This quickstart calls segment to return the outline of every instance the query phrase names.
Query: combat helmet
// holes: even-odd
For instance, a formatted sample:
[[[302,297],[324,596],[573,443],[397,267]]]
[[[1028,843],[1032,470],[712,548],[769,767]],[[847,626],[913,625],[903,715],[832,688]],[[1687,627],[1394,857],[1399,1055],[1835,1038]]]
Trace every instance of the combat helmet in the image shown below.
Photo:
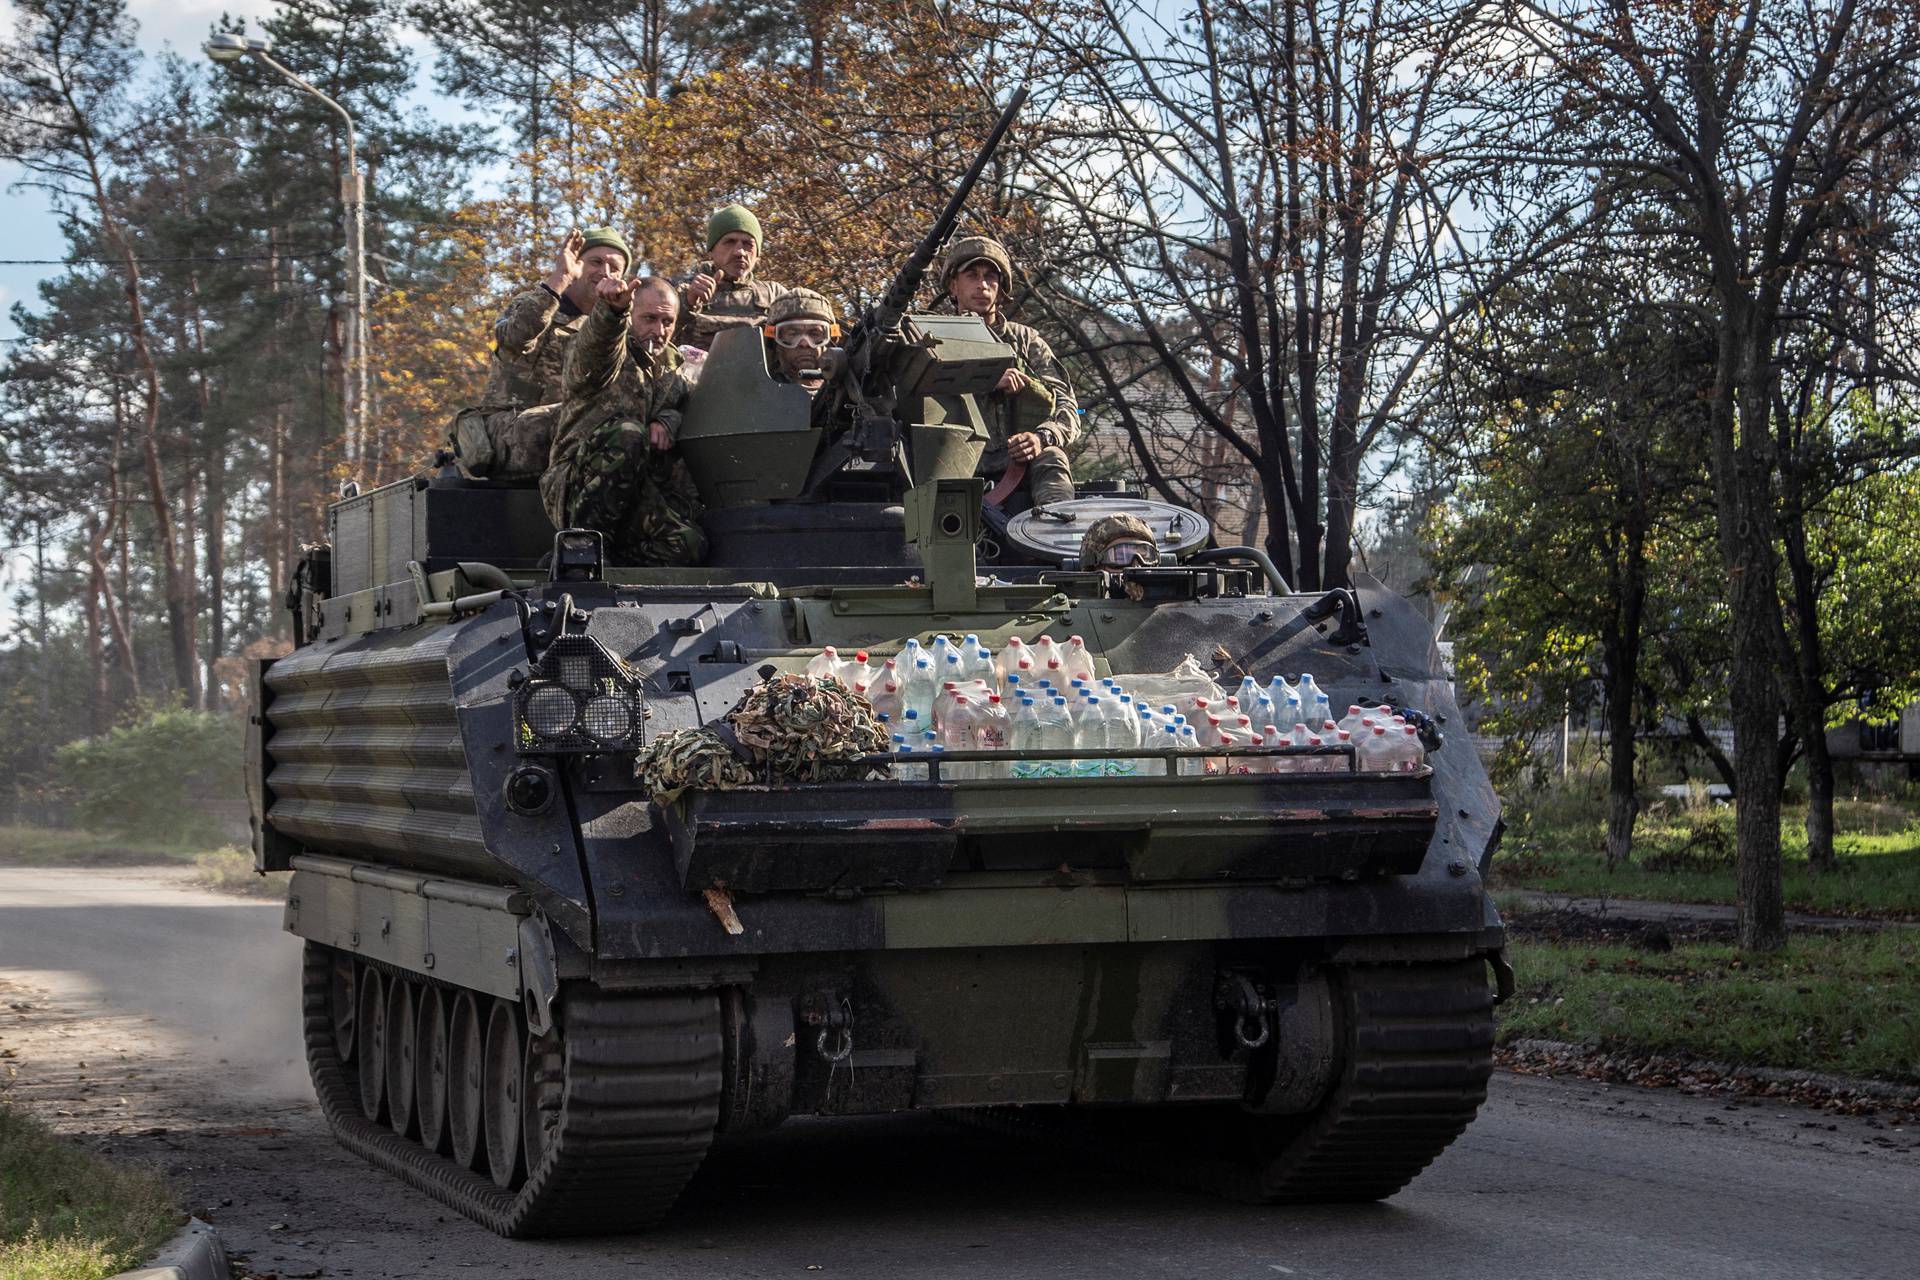
[[[1005,247],[994,238],[983,236],[968,236],[957,240],[949,247],[942,266],[941,282],[944,289],[961,270],[975,262],[984,260],[995,266],[1001,272],[1003,292],[1011,287],[1013,276],[1011,257]]]
[[[1081,543],[1080,559],[1081,569],[1123,568],[1142,563],[1151,565],[1159,562],[1159,552],[1155,537],[1150,527],[1139,517],[1127,513],[1102,517],[1089,527]]]

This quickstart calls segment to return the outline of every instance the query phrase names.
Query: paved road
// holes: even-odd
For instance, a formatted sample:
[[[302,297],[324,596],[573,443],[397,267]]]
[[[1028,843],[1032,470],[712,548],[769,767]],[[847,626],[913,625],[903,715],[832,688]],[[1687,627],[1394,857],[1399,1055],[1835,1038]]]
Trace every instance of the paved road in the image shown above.
[[[114,1154],[165,1161],[255,1274],[281,1277],[670,1277],[845,1276],[904,1277],[1463,1277],[1750,1278],[1911,1277],[1920,1254],[1920,1136],[1885,1124],[1781,1106],[1732,1105],[1665,1092],[1498,1074],[1489,1103],[1470,1132],[1408,1190],[1384,1206],[1271,1210],[1231,1205],[1070,1163],[1050,1153],[918,1116],[790,1124],[771,1134],[722,1143],[664,1231],[645,1237],[539,1243],[502,1243],[335,1148],[293,1068],[295,942],[278,932],[278,908],[210,895],[129,871],[0,871],[0,1086]]]

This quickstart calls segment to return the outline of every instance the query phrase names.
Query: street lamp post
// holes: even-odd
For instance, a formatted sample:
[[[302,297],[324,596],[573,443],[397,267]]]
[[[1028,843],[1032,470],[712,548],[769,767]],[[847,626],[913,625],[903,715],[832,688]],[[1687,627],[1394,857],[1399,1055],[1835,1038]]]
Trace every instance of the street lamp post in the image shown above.
[[[342,181],[342,196],[347,222],[347,265],[353,293],[352,318],[345,336],[345,382],[343,390],[344,446],[348,467],[357,468],[365,438],[370,403],[368,389],[369,340],[365,259],[365,181],[358,164],[356,131],[353,119],[342,105],[271,56],[269,40],[221,32],[210,38],[202,48],[215,63],[232,64],[248,57],[259,61],[311,96],[319,99],[341,117],[346,129],[346,171]]]

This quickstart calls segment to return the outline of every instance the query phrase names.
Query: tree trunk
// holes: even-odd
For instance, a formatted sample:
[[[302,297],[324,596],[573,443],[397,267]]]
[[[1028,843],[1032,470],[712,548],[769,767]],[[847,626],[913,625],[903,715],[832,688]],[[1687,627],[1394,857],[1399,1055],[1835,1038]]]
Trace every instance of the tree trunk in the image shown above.
[[[1719,379],[1723,402],[1715,405],[1716,437],[1719,539],[1728,579],[1727,598],[1733,642],[1733,670],[1730,690],[1737,778],[1736,831],[1739,895],[1737,936],[1743,949],[1769,952],[1785,945],[1780,836],[1779,734],[1782,709],[1777,663],[1780,625],[1775,575],[1772,438],[1768,426],[1770,399],[1765,387],[1765,346],[1755,330],[1765,331],[1749,316],[1728,318],[1723,344],[1732,343],[1735,377]]]
[[[1791,651],[1787,656],[1792,678],[1792,706],[1804,744],[1809,786],[1808,809],[1805,821],[1809,870],[1817,875],[1835,869],[1833,798],[1834,790],[1833,762],[1825,738],[1827,683],[1824,652],[1819,631],[1819,583],[1807,546],[1804,494],[1797,462],[1790,455],[1782,462],[1782,531],[1793,601]]]

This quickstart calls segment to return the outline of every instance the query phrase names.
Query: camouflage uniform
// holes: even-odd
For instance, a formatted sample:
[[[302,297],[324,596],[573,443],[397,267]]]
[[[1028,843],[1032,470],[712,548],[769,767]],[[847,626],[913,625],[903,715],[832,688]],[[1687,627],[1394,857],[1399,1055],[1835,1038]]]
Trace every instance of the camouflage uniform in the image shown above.
[[[606,537],[608,561],[624,566],[696,565],[705,555],[706,539],[697,521],[702,508],[691,474],[676,450],[658,451],[649,446],[649,423],[659,422],[673,435],[679,430],[687,385],[681,373],[681,356],[670,344],[651,358],[630,340],[629,311],[616,311],[603,300],[585,320],[569,349],[563,381],[566,397],[557,418],[550,462],[540,481],[543,504],[556,527],[596,528]]]
[[[1007,442],[1013,434],[1036,433],[1044,447],[1039,455],[1027,462],[1023,483],[1037,506],[1074,498],[1070,463],[1065,451],[1080,435],[1077,403],[1065,370],[1043,338],[1033,328],[1006,320],[997,312],[985,321],[992,335],[1015,349],[1018,368],[1029,377],[1028,387],[1017,393],[992,393],[981,402],[989,437],[975,474],[991,478],[1000,476],[1010,465]],[[990,237],[975,235],[956,240],[948,249],[942,273],[942,287],[948,289],[957,273],[982,260],[996,268],[1001,280],[1000,304],[1004,302],[1013,280],[1012,259],[1003,245]]]
[[[715,291],[703,304],[695,305],[686,298],[685,287],[698,272],[690,272],[674,278],[674,283],[681,288],[681,314],[676,341],[708,351],[716,334],[723,329],[745,326],[757,326],[765,322],[772,303],[789,292],[784,285],[751,278],[745,281],[717,281]]]
[[[523,480],[538,477],[548,460],[556,407],[562,396],[561,379],[567,350],[585,317],[571,301],[542,286],[521,292],[511,299],[495,324],[488,378],[480,403],[458,413],[452,431],[456,454],[468,475],[505,480]]]
[[[1070,463],[1065,450],[1080,437],[1077,402],[1067,375],[1048,344],[1033,328],[996,317],[987,324],[995,336],[1015,349],[1019,368],[1033,380],[1027,389],[1016,394],[995,393],[985,398],[982,408],[990,438],[975,474],[997,478],[1009,465],[1007,443],[1009,436],[1025,431],[1037,434],[1045,446],[1040,454],[1026,464],[1025,483],[1036,506],[1071,499],[1074,495]]]

